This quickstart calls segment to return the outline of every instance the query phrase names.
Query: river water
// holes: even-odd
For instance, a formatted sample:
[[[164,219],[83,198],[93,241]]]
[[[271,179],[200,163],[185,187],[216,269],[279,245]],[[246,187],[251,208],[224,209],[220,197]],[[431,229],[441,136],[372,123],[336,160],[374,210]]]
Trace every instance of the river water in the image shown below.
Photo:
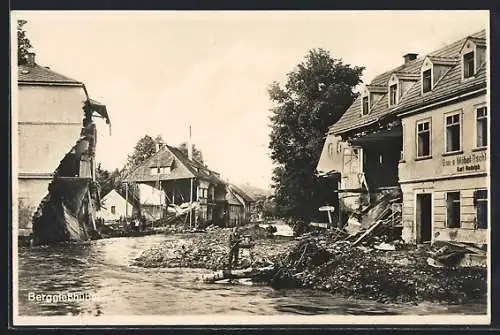
[[[93,241],[87,244],[74,244],[46,247],[20,247],[18,257],[18,312],[20,316],[85,315],[163,315],[228,314],[262,315],[285,314],[387,315],[400,314],[416,314],[420,315],[456,313],[485,314],[485,305],[480,303],[470,303],[459,306],[450,306],[428,303],[416,305],[406,304],[382,304],[369,301],[342,298],[327,293],[308,290],[275,290],[267,286],[253,286],[226,284],[204,284],[198,280],[201,275],[209,273],[209,270],[180,268],[170,269],[147,269],[130,266],[131,261],[144,250],[176,236],[153,235],[141,237],[113,238]],[[72,299],[75,301],[37,301],[32,298],[38,294],[55,295],[60,294],[67,296],[71,294],[84,293],[88,295],[86,299]]]

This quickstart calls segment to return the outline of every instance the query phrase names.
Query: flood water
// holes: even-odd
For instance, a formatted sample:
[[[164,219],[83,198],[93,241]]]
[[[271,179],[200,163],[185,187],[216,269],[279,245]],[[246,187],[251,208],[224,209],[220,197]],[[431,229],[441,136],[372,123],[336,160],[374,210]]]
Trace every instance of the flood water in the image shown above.
[[[196,279],[209,270],[180,268],[170,269],[147,269],[130,266],[131,261],[144,250],[173,236],[152,235],[142,237],[112,238],[93,241],[87,244],[74,244],[46,247],[20,247],[18,260],[19,316],[81,315],[169,315],[224,314],[266,315],[277,314],[334,314],[338,315],[415,314],[421,315],[451,313],[484,314],[486,306],[482,304],[469,303],[461,306],[449,306],[427,303],[418,305],[404,304],[383,304],[362,300],[347,299],[326,293],[307,290],[275,290],[267,286],[251,286],[227,284],[205,284]],[[37,294],[66,294],[71,293],[87,293],[91,298],[75,301],[34,301],[29,298]]]

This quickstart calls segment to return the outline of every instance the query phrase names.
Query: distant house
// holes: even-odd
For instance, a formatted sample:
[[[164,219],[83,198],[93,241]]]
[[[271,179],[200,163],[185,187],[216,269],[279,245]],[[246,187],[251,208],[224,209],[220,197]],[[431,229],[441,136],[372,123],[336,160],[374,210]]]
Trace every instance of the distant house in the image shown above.
[[[27,64],[18,66],[18,72],[17,107],[17,132],[17,148],[12,148],[18,158],[13,161],[18,167],[13,169],[18,182],[19,218],[19,235],[28,235],[32,230],[32,216],[43,197],[47,194],[50,181],[61,160],[79,138],[82,127],[83,111],[83,104],[87,99],[85,87],[83,83],[65,76],[53,71],[49,68],[38,65],[35,61],[35,54],[29,53]],[[88,166],[88,175],[93,175],[93,166]]]
[[[154,221],[160,219],[164,213],[165,206],[164,197],[164,193],[157,189],[145,184],[138,184],[139,193],[138,191],[139,199],[131,199],[126,200],[125,196],[116,190],[112,190],[102,198],[101,202],[102,208],[97,212],[98,217],[103,219],[106,221],[115,221],[121,218],[130,218],[138,215],[140,210],[141,217],[143,216],[149,221]],[[130,197],[133,197],[132,192],[129,192]]]
[[[255,204],[255,200],[249,195],[236,185],[232,184],[227,184],[228,196],[228,200],[230,207],[233,206],[233,212],[240,211],[237,215],[239,219],[238,220],[238,225],[247,224],[250,220],[250,216],[254,209],[253,206]],[[238,209],[235,208],[236,202],[240,205]]]
[[[136,211],[131,201],[127,201],[120,193],[113,189],[101,199],[101,207],[97,214],[98,217],[104,220],[105,224],[106,223],[117,221],[121,218],[131,218]]]
[[[228,216],[227,220],[226,225],[231,227],[240,226],[244,224],[245,218],[245,209],[244,204],[232,189],[228,187],[228,191],[226,197],[228,205]]]
[[[230,220],[228,216],[229,206],[226,197],[226,183],[220,179],[220,175],[195,160],[188,158],[180,149],[164,144],[155,154],[133,170],[125,178],[125,182],[132,183],[145,184],[160,190],[164,193],[166,205],[174,204],[179,205],[193,201],[197,205],[191,216],[191,224],[201,226],[213,224],[225,226]]]

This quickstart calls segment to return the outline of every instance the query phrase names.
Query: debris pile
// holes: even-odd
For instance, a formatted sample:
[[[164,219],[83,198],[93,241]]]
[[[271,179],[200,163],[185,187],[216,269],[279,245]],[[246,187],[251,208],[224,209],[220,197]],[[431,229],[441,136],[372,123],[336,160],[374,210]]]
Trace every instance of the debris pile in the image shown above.
[[[344,230],[336,228],[320,231],[313,231],[293,239],[267,239],[265,229],[254,226],[248,226],[240,230],[243,235],[252,236],[256,246],[248,253],[240,250],[240,265],[229,272],[227,266],[228,238],[229,230],[212,227],[208,227],[206,233],[172,235],[172,240],[156,248],[145,251],[136,261],[134,265],[146,267],[197,267],[210,269],[215,272],[205,278],[210,282],[219,282],[233,278],[239,278],[244,282],[250,281],[267,283],[276,289],[285,288],[306,288],[326,291],[344,296],[374,300],[381,302],[404,302],[437,301],[449,303],[460,303],[468,299],[487,299],[487,268],[474,264],[463,267],[451,262],[452,256],[448,257],[450,263],[437,267],[429,263],[429,258],[439,259],[442,265],[449,253],[480,255],[484,250],[464,244],[430,245],[406,245],[402,241],[392,239],[390,226],[385,219],[380,219],[375,224],[354,234],[350,234]]]
[[[186,233],[171,235],[172,238],[158,246],[144,251],[140,256],[135,259],[134,266],[149,267],[178,267],[205,268],[213,270],[219,270],[227,268],[228,255],[229,249],[229,237],[230,229],[222,228],[208,227],[204,233],[197,234],[191,233]],[[253,225],[240,228],[240,234],[244,237],[249,237],[254,245],[252,249],[240,249],[240,259],[239,264],[236,268],[241,269],[243,268],[269,266],[275,263],[280,254],[284,253],[287,249],[296,244],[296,241],[284,238],[276,239],[267,239],[266,229]]]
[[[404,245],[400,242],[391,244],[395,249],[387,251],[382,248],[375,248],[381,244],[364,242],[357,246],[353,243],[336,235],[323,234],[321,235],[304,237],[293,250],[276,263],[276,272],[269,282],[274,288],[301,287],[323,290],[349,297],[364,298],[381,302],[416,302],[424,300],[431,301],[445,301],[449,303],[459,303],[466,299],[485,298],[487,289],[487,270],[481,267],[457,268],[435,268],[427,264],[426,259],[435,252],[431,246],[417,247]]]

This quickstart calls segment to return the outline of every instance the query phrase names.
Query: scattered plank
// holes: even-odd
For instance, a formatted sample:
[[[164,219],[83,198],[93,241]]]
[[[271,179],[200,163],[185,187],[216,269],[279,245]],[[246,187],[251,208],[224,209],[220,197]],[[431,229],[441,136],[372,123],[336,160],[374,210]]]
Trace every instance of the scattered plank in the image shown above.
[[[383,222],[384,222],[383,220],[379,220],[374,224],[364,233],[354,242],[353,242],[352,246],[356,246],[358,244],[367,236],[377,227]]]
[[[482,256],[486,256],[487,254],[487,252],[479,248],[466,244],[460,242],[450,241],[445,241],[449,244],[454,246],[463,248],[471,252]]]

